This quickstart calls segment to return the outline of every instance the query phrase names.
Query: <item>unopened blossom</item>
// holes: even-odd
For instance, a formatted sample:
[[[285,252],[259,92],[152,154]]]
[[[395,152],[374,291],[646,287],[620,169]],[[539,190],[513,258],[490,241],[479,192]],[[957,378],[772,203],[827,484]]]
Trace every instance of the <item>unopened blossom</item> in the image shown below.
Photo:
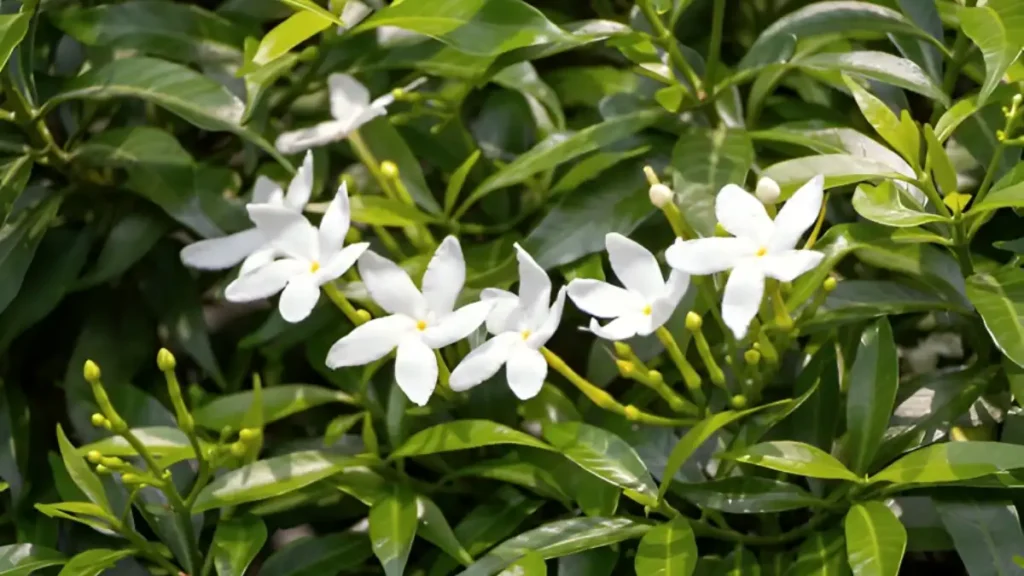
[[[326,365],[332,369],[369,364],[397,349],[394,376],[399,387],[413,403],[422,406],[427,403],[436,385],[438,374],[438,363],[433,351],[465,338],[482,325],[493,306],[492,302],[480,301],[454,309],[466,277],[466,268],[460,244],[454,236],[448,236],[438,247],[429,264],[422,280],[422,292],[416,287],[407,272],[393,262],[371,251],[363,255],[358,264],[360,275],[372,299],[391,315],[371,320],[356,328],[333,345],[327,354]]]
[[[253,271],[240,276],[225,288],[225,298],[235,302],[244,302],[267,298],[281,291],[279,307],[282,318],[291,323],[302,321],[309,315],[319,298],[321,286],[336,279],[346,272],[367,249],[367,242],[344,246],[344,239],[350,227],[350,209],[346,184],[342,184],[323,216],[319,228],[314,227],[303,215],[287,208],[268,204],[250,205],[247,211],[258,229],[268,239],[277,259],[272,259]]]
[[[391,92],[371,101],[368,89],[350,74],[333,74],[328,77],[328,87],[331,113],[332,119],[308,128],[283,133],[277,138],[275,145],[279,151],[285,154],[292,154],[341,140],[364,124],[387,113],[386,109],[395,99]],[[410,91],[426,80],[421,78],[403,89]]]
[[[242,262],[240,275],[244,275],[274,259],[274,252],[264,234],[254,227],[226,236],[198,241],[183,248],[180,254],[183,263],[189,267],[206,270],[220,270],[230,268]],[[301,214],[310,198],[312,190],[313,171],[311,154],[307,152],[302,165],[290,183],[286,195],[280,186],[265,176],[258,177],[253,189],[252,200],[247,206],[252,206],[265,204],[282,208]]]
[[[575,279],[568,286],[568,296],[582,310],[595,317],[591,319],[589,329],[599,337],[615,341],[627,339],[638,335],[643,336],[650,335],[667,321],[689,286],[689,275],[679,270],[672,270],[666,283],[654,255],[639,244],[618,233],[608,233],[606,237],[606,247],[612,269],[624,288],[594,279]],[[602,327],[595,318],[608,318],[613,320]]]
[[[774,221],[768,215],[763,204],[756,198],[738,186],[727,184],[716,197],[715,212],[720,225],[735,237],[718,237],[676,242],[666,253],[666,259],[672,267],[690,274],[703,275],[732,270],[726,285],[722,307],[723,320],[738,339],[744,336],[762,301],[766,277],[788,282],[816,267],[825,256],[820,252],[796,249],[797,243],[817,219],[823,200],[823,176],[813,178],[798,190],[779,211]]]
[[[517,243],[516,248],[519,267],[519,295],[492,293],[491,301],[498,302],[488,321],[488,327],[495,336],[469,353],[451,374],[450,385],[455,392],[467,390],[489,379],[504,365],[508,384],[517,397],[524,400],[536,396],[542,387],[547,373],[547,363],[540,349],[550,340],[560,323],[566,292],[565,287],[559,291],[554,303],[551,304],[551,283],[545,271]],[[516,305],[510,310],[506,309],[514,298]]]

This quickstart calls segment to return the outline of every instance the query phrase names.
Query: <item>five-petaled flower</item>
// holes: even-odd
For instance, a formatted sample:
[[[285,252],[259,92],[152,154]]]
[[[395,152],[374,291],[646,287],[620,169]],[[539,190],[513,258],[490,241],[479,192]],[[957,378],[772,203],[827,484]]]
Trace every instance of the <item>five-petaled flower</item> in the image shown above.
[[[503,291],[490,291],[482,302],[495,302],[495,307],[488,319],[488,328],[495,336],[469,353],[451,374],[450,385],[454,391],[466,391],[490,378],[504,365],[509,386],[517,397],[524,400],[534,397],[541,389],[547,373],[547,363],[540,350],[551,338],[559,325],[565,300],[566,288],[560,290],[552,306],[551,302],[551,282],[544,270],[517,243],[516,248],[519,267],[519,296]]]
[[[369,243],[360,243],[344,247],[344,239],[350,227],[349,199],[346,185],[342,184],[323,216],[318,230],[300,213],[284,207],[267,204],[248,205],[249,217],[269,241],[275,256],[281,256],[246,274],[240,276],[225,288],[225,297],[230,301],[245,302],[265,298],[282,291],[279,305],[280,313],[285,320],[292,323],[301,321],[309,315],[319,298],[321,286],[336,279],[346,272],[367,249]]]
[[[180,256],[184,264],[190,267],[205,270],[220,270],[230,268],[242,262],[240,275],[244,275],[267,264],[274,259],[275,253],[264,233],[254,227],[227,236],[202,240],[188,245],[181,250]],[[300,215],[311,197],[313,174],[311,153],[307,153],[302,165],[290,183],[286,195],[278,184],[263,176],[258,177],[253,189],[252,200],[248,206],[265,204],[290,210]]]
[[[820,175],[813,178],[798,190],[784,205],[773,222],[759,200],[738,186],[728,185],[721,190],[716,199],[715,207],[716,217],[724,229],[736,237],[730,238],[706,238],[687,241],[678,240],[666,252],[666,259],[673,268],[695,275],[703,275],[732,270],[726,285],[722,306],[723,320],[738,339],[744,337],[762,302],[766,277],[786,283],[816,267],[825,256],[820,252],[794,249],[804,233],[814,223],[822,205],[824,179]]]
[[[666,283],[654,255],[639,244],[618,233],[608,233],[606,237],[606,248],[611,266],[624,288],[594,279],[575,279],[568,286],[568,295],[579,308],[595,317],[591,319],[589,329],[598,336],[610,340],[624,340],[638,335],[645,336],[650,335],[667,321],[689,286],[689,275],[677,269],[672,270]],[[595,318],[613,318],[608,324],[601,326]]]
[[[345,74],[333,74],[328,77],[328,85],[330,108],[332,119],[304,129],[282,133],[275,142],[276,149],[285,154],[292,154],[341,140],[364,124],[387,113],[386,109],[395,99],[391,92],[371,101],[368,89],[352,76]],[[420,85],[425,79],[419,79],[402,89],[411,90]]]
[[[331,369],[362,365],[378,360],[397,348],[395,363],[395,379],[399,387],[413,403],[422,406],[427,403],[436,385],[438,374],[438,362],[433,351],[467,337],[482,324],[493,307],[493,302],[480,301],[455,309],[455,305],[466,278],[466,268],[460,244],[454,236],[448,236],[439,245],[423,276],[421,293],[406,272],[395,263],[370,251],[359,260],[358,269],[371,298],[391,315],[372,320],[358,327],[335,343],[328,352],[326,364]]]

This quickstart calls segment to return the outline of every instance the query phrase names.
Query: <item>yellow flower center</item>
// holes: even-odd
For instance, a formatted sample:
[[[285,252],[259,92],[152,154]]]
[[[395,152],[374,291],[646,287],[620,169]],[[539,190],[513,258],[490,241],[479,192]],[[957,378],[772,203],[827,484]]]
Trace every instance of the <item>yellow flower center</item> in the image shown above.
[[[646,305],[643,309],[642,311],[644,315],[650,316],[652,313],[652,308],[650,305]]]
[[[529,338],[531,334],[531,330],[524,330],[521,332],[521,336],[524,341],[528,339]]]
[[[313,261],[310,266],[310,272],[313,273],[317,272],[320,268],[320,266],[319,262],[315,261]]]
[[[761,257],[765,256],[767,253],[768,249],[765,247],[761,247],[756,251],[756,256]]]
[[[422,320],[418,320],[416,326],[417,330],[422,331],[424,331],[427,327],[427,323]]]

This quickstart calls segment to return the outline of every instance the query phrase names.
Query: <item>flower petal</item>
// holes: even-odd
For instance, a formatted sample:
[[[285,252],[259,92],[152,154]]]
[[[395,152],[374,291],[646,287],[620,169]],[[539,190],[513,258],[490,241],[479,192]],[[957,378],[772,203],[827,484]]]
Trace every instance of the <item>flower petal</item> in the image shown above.
[[[514,345],[518,345],[522,337],[516,332],[507,332],[498,335],[472,350],[456,367],[452,372],[449,381],[450,388],[457,392],[468,390],[493,377],[507,360]]]
[[[485,288],[480,295],[480,300],[494,302],[494,306],[491,311],[486,321],[487,329],[492,335],[496,335],[514,328],[510,325],[510,320],[514,311],[518,308],[519,298],[513,293],[504,290],[493,288]]]
[[[337,141],[342,139],[347,135],[349,123],[331,120],[307,128],[285,132],[279,135],[275,142],[275,147],[283,154],[294,154]]]
[[[715,208],[716,218],[725,230],[737,237],[746,238],[762,245],[769,241],[775,227],[764,206],[757,198],[737,185],[729,184],[722,188],[716,197]]]
[[[542,354],[536,350],[520,344],[514,346],[506,364],[506,371],[509,387],[519,400],[527,400],[537,395],[542,388],[547,372],[547,364]]]
[[[566,287],[562,287],[558,293],[555,302],[550,308],[547,315],[539,325],[534,325],[534,329],[531,333],[527,340],[527,344],[532,348],[537,349],[546,344],[556,331],[560,322],[563,310],[566,294]]]
[[[482,325],[495,303],[486,301],[479,301],[462,307],[452,313],[443,316],[438,324],[427,328],[423,334],[423,339],[431,348],[438,349],[463,339],[467,337]]]
[[[291,278],[296,275],[305,272],[306,268],[302,262],[292,259],[284,259],[272,262],[244,276],[239,277],[228,285],[225,290],[225,297],[228,301],[237,302],[247,302],[266,298],[280,292]]]
[[[761,265],[765,275],[783,282],[790,282],[799,276],[815,268],[825,258],[823,253],[810,250],[790,250],[779,253],[770,253],[761,258]]]
[[[314,173],[313,168],[313,159],[311,151],[307,151],[302,164],[289,184],[287,192],[284,198],[284,205],[290,208],[297,212],[302,212],[311,197],[312,191]]]
[[[442,315],[451,313],[464,284],[466,276],[466,267],[461,247],[457,239],[453,236],[447,236],[439,245],[429,263],[422,280],[422,293],[431,311],[437,314]]]
[[[551,281],[547,274],[525,250],[517,242],[514,246],[517,253],[519,276],[519,305],[522,310],[524,319],[531,327],[542,323],[547,314],[550,303]]]
[[[734,268],[728,279],[725,289],[722,306],[722,313],[724,322],[733,332],[736,338],[740,339],[744,337],[752,320],[758,312],[763,297],[765,276],[761,268],[756,262],[749,262]]]
[[[670,247],[666,251],[666,260],[672,268],[691,274],[704,275],[725,271],[731,269],[743,258],[753,256],[757,250],[757,246],[745,238],[729,238],[715,237],[684,241],[679,239]]]
[[[239,271],[239,276],[243,276],[267,265],[276,258],[276,252],[273,248],[268,247],[258,249],[251,254],[243,261]]]
[[[606,237],[606,246],[611,266],[616,276],[623,285],[632,292],[642,295],[647,302],[651,302],[662,295],[666,286],[661,270],[654,255],[641,245],[618,233],[608,233]]]
[[[362,279],[373,300],[388,312],[394,314],[402,314],[421,320],[427,310],[425,300],[407,273],[395,263],[369,250],[361,256],[358,262],[358,268]]]
[[[588,329],[597,336],[604,339],[612,341],[618,341],[627,339],[637,335],[640,324],[638,321],[638,316],[634,314],[629,314],[615,319],[603,326],[594,318],[591,319]]]
[[[817,218],[823,202],[823,176],[819,175],[813,178],[796,191],[780,210],[775,220],[775,230],[770,242],[769,250],[773,252],[794,249],[804,233],[813,225]]]
[[[438,364],[434,353],[420,338],[413,336],[407,336],[398,345],[395,364],[395,378],[399,387],[413,403],[419,406],[426,405],[436,385],[438,374]]]
[[[612,318],[632,313],[639,313],[645,305],[645,301],[638,295],[619,287],[594,279],[574,279],[568,284],[567,289],[568,296],[578,308],[591,315],[600,318]]]
[[[355,328],[331,347],[326,358],[326,367],[333,369],[344,367],[364,365],[384,357],[396,347],[401,340],[415,332],[415,321],[407,316],[393,315],[371,320]]]
[[[308,272],[291,277],[282,293],[279,303],[279,310],[283,319],[290,323],[297,323],[307,318],[317,302],[320,295],[319,285],[317,284],[313,275]]]
[[[266,243],[263,234],[255,228],[246,230],[222,237],[201,240],[184,247],[180,253],[180,258],[185,265],[194,268],[205,270],[221,270],[233,267]]]
[[[350,269],[369,247],[369,243],[363,242],[345,247],[325,262],[321,264],[320,268],[314,273],[316,283],[321,286],[338,278]]]
[[[268,243],[282,253],[291,257],[309,262],[316,261],[319,255],[316,233],[314,228],[302,214],[284,207],[265,204],[250,204],[246,207],[251,219]]]
[[[332,116],[340,121],[350,119],[370,106],[370,93],[366,86],[350,75],[337,73],[328,76],[328,87],[330,99],[330,108]]]
[[[679,270],[673,269],[666,284],[666,289],[662,296],[653,302],[650,318],[650,328],[652,332],[664,324],[672,315],[682,298],[686,293],[689,287],[690,281],[689,275]]]
[[[283,197],[283,192],[277,182],[263,175],[259,175],[253,187],[251,202],[259,204],[266,203],[271,203],[275,200]]]
[[[339,252],[343,248],[345,238],[350,228],[350,208],[347,184],[343,182],[325,212],[318,229],[318,236],[320,256],[326,259]]]

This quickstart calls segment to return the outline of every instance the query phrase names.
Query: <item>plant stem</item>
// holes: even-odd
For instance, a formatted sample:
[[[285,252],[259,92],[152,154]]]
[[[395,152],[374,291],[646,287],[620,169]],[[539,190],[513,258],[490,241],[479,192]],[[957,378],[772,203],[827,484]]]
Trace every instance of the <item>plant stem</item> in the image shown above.
[[[725,0],[714,0],[712,22],[712,28],[705,74],[705,86],[715,86],[715,78],[720,59],[725,10]]]
[[[359,313],[351,303],[331,281],[323,285],[324,292],[356,327],[364,323],[364,319],[360,317]]]
[[[670,332],[663,326],[658,328],[656,334],[680,372],[688,390],[693,397],[696,404],[702,411],[707,405],[707,399],[702,389],[701,379],[691,364],[689,363],[677,342]]]
[[[637,4],[651,25],[654,32],[652,39],[667,52],[673,65],[683,73],[696,91],[695,98],[699,101],[703,100],[700,95],[703,91],[701,80],[683,56],[673,35],[651,4],[649,0],[638,0]]]

